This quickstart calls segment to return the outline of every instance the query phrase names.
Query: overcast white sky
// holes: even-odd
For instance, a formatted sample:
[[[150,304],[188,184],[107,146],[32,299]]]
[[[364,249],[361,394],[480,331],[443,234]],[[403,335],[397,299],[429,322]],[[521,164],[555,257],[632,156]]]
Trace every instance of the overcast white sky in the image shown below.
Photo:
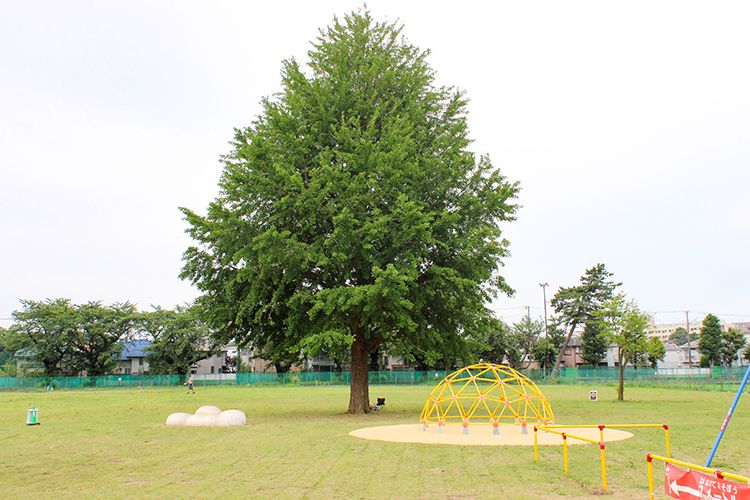
[[[548,297],[560,286],[574,285],[586,268],[601,260],[622,281],[624,290],[660,321],[685,320],[681,310],[718,313],[724,321],[750,321],[748,184],[750,180],[750,5],[746,2],[439,2],[369,1],[374,17],[402,20],[409,41],[432,51],[430,59],[440,82],[464,89],[470,99],[470,127],[476,152],[487,153],[509,179],[522,182],[518,220],[506,226],[513,256],[506,260],[505,275],[518,293],[493,305],[507,320],[518,320],[527,304],[537,316],[542,310],[541,282],[549,282]],[[169,307],[192,300],[198,292],[178,277],[182,253],[190,243],[177,206],[203,211],[217,193],[221,154],[228,152],[233,128],[247,125],[259,111],[259,100],[279,90],[280,61],[293,55],[302,62],[319,28],[362,4],[348,1],[304,2],[75,1],[5,2],[0,10],[0,316],[8,319],[20,299],[71,298],[74,302],[131,300],[143,309],[153,305]]]

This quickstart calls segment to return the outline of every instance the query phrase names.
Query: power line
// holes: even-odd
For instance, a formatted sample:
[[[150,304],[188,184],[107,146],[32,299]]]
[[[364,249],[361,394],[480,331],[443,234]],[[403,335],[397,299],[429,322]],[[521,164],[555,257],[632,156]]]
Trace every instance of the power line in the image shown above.
[[[750,317],[750,314],[728,314],[714,313],[710,313],[698,311],[691,311],[700,314],[705,314],[703,315],[712,314],[718,317],[722,317],[726,316],[731,317]]]
[[[689,312],[697,314],[704,314],[702,315],[712,314],[718,317],[746,317],[750,318],[750,314],[734,314],[712,313],[707,312],[690,310]],[[673,311],[648,311],[649,313],[654,314],[684,314],[685,310],[677,310]]]

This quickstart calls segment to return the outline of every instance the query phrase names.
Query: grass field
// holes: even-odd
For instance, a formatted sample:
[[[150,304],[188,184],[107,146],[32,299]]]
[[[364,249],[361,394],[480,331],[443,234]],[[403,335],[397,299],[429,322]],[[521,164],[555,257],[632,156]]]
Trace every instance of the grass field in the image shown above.
[[[591,446],[570,448],[570,476],[562,475],[561,447],[541,448],[539,465],[533,462],[533,448],[398,444],[361,440],[347,436],[350,430],[368,426],[415,422],[430,386],[375,386],[370,395],[387,397],[385,413],[355,416],[344,414],[348,398],[348,387],[198,387],[196,395],[188,395],[182,388],[168,388],[12,393],[0,393],[0,498],[184,497],[333,498],[585,498],[600,494],[598,448]],[[626,389],[627,401],[617,403],[613,387],[600,387],[600,402],[587,401],[589,386],[541,386],[551,402],[560,423],[669,423],[674,458],[703,464],[733,396],[727,393],[636,388]],[[663,430],[634,430],[635,438],[607,445],[610,498],[647,498],[645,453],[664,451]],[[741,401],[713,465],[740,474],[750,474],[750,401]],[[167,415],[178,410],[191,412],[205,404],[241,409],[248,414],[248,425],[240,428],[167,428],[163,423]],[[33,405],[39,406],[42,426],[26,427],[25,411]],[[664,467],[656,465],[659,481]]]

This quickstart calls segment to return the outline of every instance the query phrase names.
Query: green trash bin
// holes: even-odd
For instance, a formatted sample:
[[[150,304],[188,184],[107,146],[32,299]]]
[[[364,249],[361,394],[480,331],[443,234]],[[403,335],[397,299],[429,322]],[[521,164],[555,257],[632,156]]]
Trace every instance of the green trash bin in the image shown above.
[[[33,407],[28,410],[27,414],[27,418],[26,425],[40,425],[39,418],[39,412],[38,408],[34,407]]]

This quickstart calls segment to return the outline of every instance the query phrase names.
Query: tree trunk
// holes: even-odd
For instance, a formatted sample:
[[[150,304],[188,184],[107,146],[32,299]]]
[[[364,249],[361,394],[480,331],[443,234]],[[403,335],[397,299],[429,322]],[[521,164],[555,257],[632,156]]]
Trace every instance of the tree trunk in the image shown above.
[[[366,413],[370,413],[368,377],[369,353],[366,336],[359,318],[352,329],[355,338],[351,348],[351,360],[350,399],[348,413],[353,414]]]
[[[574,331],[577,325],[577,322],[574,322],[571,327],[568,334],[565,339],[558,352],[554,366],[551,375],[552,378],[557,378],[564,351],[566,349]]]
[[[618,352],[618,357],[620,373],[618,389],[618,401],[624,401],[624,371],[625,367],[624,358],[621,348]]]
[[[57,363],[53,363],[47,360],[43,360],[44,369],[46,377],[54,377],[56,374],[56,369]]]

